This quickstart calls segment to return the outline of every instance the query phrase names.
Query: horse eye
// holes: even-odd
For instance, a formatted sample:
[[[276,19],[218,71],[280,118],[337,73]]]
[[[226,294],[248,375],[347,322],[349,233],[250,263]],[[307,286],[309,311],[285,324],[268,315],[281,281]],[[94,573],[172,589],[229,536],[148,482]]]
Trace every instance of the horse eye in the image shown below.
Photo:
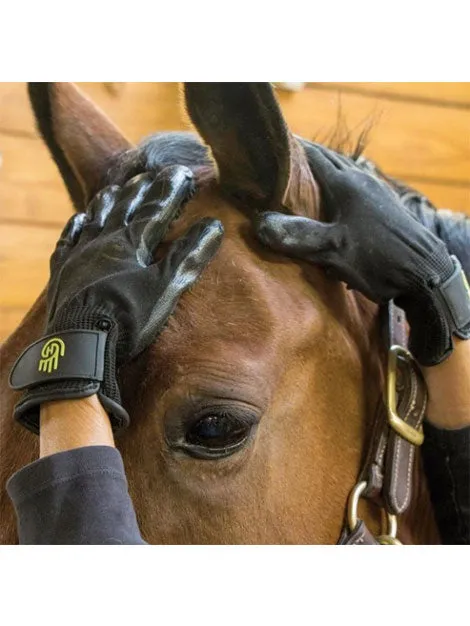
[[[196,422],[189,427],[185,434],[185,449],[189,454],[202,458],[218,458],[232,454],[241,448],[246,441],[253,425],[240,419],[225,413],[223,414],[211,414],[203,416]]]

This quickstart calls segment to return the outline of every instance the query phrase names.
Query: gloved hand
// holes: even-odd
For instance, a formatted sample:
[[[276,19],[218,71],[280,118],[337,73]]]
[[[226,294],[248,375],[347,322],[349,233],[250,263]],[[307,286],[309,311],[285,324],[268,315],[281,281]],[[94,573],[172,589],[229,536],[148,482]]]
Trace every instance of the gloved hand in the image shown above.
[[[384,183],[357,168],[352,161],[320,146],[316,146],[309,151],[309,161],[321,188],[322,208],[326,222],[322,222],[275,213],[264,213],[258,218],[257,235],[262,242],[277,251],[323,266],[330,276],[347,283],[348,287],[359,291],[375,302],[383,303],[394,298],[397,305],[405,310],[410,327],[410,349],[421,364],[427,366],[439,363],[452,352],[452,335],[470,339],[470,297],[459,262],[448,254],[445,244],[405,211],[397,195]]]
[[[51,275],[47,293],[47,310],[46,337],[31,345],[17,360],[10,375],[10,384],[14,389],[27,389],[14,411],[16,418],[33,432],[39,432],[39,405],[46,401],[86,397],[96,393],[110,416],[113,429],[117,431],[128,425],[129,416],[122,406],[116,375],[119,368],[135,357],[153,342],[174,309],[181,294],[195,283],[220,246],[224,229],[219,221],[207,218],[193,225],[185,236],[172,243],[163,259],[155,264],[153,257],[170,224],[194,190],[192,172],[185,167],[175,166],[162,171],[155,179],[150,173],[137,176],[121,188],[114,186],[102,190],[91,203],[86,213],[76,214],[68,222],[50,260]]]

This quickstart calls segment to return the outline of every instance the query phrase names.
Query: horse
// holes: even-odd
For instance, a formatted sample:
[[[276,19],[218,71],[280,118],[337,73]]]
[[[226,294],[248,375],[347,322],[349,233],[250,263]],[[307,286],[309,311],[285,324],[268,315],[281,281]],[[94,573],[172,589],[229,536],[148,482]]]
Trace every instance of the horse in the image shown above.
[[[56,163],[76,209],[81,212],[96,192],[108,184],[122,184],[143,171],[157,172],[175,163],[192,168],[198,190],[169,230],[166,241],[173,241],[201,216],[220,218],[226,231],[222,248],[196,285],[182,297],[172,317],[155,343],[119,372],[123,402],[131,417],[131,426],[115,442],[122,455],[142,537],[151,544],[336,544],[345,522],[345,505],[367,451],[375,409],[382,397],[386,355],[381,339],[378,306],[325,274],[320,268],[275,254],[257,243],[252,222],[261,211],[272,210],[322,219],[321,193],[308,159],[308,141],[290,133],[270,83],[186,83],[183,88],[185,105],[194,130],[151,135],[137,146],[131,145],[120,131],[75,85],[66,83],[30,83],[29,93],[38,128]],[[38,457],[38,439],[11,419],[18,395],[8,387],[8,372],[21,351],[37,338],[45,319],[45,291],[1,349],[0,543],[16,543],[15,516],[4,485],[11,474]],[[439,538],[418,453],[413,479],[415,496],[408,512],[400,519],[398,536],[403,543],[439,543]],[[382,515],[374,502],[362,501],[359,516],[377,533]]]

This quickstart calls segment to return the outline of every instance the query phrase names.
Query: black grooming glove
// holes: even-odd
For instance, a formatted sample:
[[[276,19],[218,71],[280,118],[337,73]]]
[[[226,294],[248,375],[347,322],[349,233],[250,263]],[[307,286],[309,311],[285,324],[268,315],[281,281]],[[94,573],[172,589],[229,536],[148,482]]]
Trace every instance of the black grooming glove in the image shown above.
[[[427,366],[439,363],[452,352],[452,335],[465,339],[470,338],[470,296],[463,272],[456,258],[450,256],[444,243],[405,211],[397,195],[385,183],[358,169],[352,161],[320,146],[315,146],[309,150],[309,162],[321,188],[322,206],[325,222],[275,213],[265,213],[260,216],[257,226],[258,237],[263,243],[280,252],[323,266],[331,277],[345,282],[349,288],[358,290],[375,302],[382,303],[394,299],[397,305],[405,310],[410,327],[410,349],[421,364]]]
[[[186,235],[171,244],[163,259],[154,264],[153,257],[170,224],[194,191],[193,176],[188,168],[176,166],[164,170],[156,178],[149,174],[138,175],[122,188],[115,186],[104,189],[93,200],[86,213],[74,215],[66,226],[51,258],[51,275],[48,287],[46,336],[28,348],[15,363],[10,376],[10,384],[14,389],[27,389],[14,411],[17,420],[34,432],[39,432],[39,405],[47,401],[87,397],[96,393],[110,416],[115,432],[128,425],[129,417],[121,402],[116,373],[121,366],[135,357],[153,342],[175,307],[181,294],[195,283],[220,246],[224,229],[219,221],[206,218],[195,224]]]

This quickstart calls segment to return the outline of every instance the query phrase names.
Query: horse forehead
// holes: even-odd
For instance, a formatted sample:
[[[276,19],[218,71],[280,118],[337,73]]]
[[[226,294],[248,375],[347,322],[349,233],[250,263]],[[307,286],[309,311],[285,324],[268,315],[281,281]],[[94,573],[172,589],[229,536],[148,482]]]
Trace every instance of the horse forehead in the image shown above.
[[[293,318],[299,322],[308,317],[310,324],[316,298],[312,289],[307,285],[300,266],[293,261],[270,252],[257,242],[250,218],[216,192],[207,191],[188,204],[182,216],[171,233],[171,239],[182,234],[190,224],[203,217],[214,217],[223,223],[225,233],[222,246],[190,293],[183,296],[180,309],[190,323],[187,328],[204,335],[206,330],[212,334],[218,329],[226,329],[230,338],[251,331],[258,342],[264,341]]]
[[[158,344],[161,350],[178,361],[199,358],[205,354],[215,359],[229,355],[239,363],[253,359],[265,362],[281,352],[285,354],[289,347],[305,340],[315,329],[315,321],[319,316],[315,305],[318,298],[306,281],[298,264],[267,251],[256,242],[250,218],[216,193],[209,191],[199,195],[185,207],[184,213],[170,232],[170,239],[180,236],[198,219],[209,216],[221,220],[226,234],[221,248],[191,291],[183,295]]]

